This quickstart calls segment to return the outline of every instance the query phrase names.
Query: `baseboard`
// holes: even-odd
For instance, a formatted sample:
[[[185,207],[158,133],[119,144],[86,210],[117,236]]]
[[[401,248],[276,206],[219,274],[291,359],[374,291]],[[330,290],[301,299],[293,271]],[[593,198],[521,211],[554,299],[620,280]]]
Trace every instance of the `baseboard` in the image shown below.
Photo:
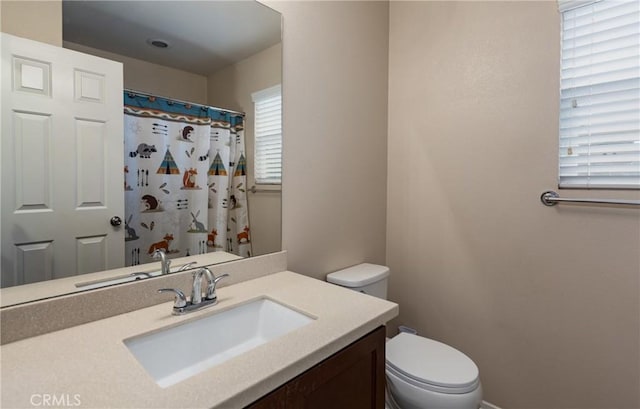
[[[497,406],[486,401],[482,401],[482,403],[480,409],[502,409]]]

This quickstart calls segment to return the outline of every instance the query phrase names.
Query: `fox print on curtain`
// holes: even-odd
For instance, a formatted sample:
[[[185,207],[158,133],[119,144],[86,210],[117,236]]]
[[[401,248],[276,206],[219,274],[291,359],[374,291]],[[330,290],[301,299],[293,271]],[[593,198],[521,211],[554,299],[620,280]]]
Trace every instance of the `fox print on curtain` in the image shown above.
[[[243,256],[251,255],[246,195],[243,191],[246,180],[236,180],[235,173],[236,153],[244,157],[244,139],[231,141],[242,133],[242,116],[239,125],[231,115],[207,107],[176,102],[160,97],[151,97],[125,92],[124,97],[125,164],[124,171],[125,209],[125,252],[126,265],[135,265],[154,261],[151,256],[158,248],[172,258],[223,250]],[[238,221],[242,224],[242,237],[237,237]],[[232,236],[237,238],[233,243],[227,241]]]

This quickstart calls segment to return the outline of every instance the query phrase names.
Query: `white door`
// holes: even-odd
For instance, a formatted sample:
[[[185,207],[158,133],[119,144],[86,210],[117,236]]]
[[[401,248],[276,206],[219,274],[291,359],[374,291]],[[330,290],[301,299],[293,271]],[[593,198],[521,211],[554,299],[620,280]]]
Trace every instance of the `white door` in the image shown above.
[[[113,216],[124,217],[123,170],[123,72],[121,63],[1,33],[2,64],[0,73],[2,94],[1,149],[1,286],[6,287],[124,266],[124,226],[112,226],[109,221]]]

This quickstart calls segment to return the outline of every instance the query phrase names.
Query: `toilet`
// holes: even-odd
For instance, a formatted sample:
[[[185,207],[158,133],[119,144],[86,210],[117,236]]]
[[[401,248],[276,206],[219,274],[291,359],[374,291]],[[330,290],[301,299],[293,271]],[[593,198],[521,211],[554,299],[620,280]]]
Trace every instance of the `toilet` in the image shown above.
[[[401,332],[386,342],[386,374],[387,382],[386,405],[387,409],[479,409],[482,401],[482,389],[479,377],[479,370],[473,361],[463,353],[443,343],[406,332]],[[389,267],[365,263],[327,274],[327,281],[331,283],[380,298],[386,299]]]

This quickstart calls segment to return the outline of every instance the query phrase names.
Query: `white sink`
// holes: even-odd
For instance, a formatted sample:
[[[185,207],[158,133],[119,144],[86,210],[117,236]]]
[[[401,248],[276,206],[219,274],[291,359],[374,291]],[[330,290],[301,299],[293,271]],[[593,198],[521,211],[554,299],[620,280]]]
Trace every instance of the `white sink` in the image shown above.
[[[124,340],[125,344],[160,387],[164,388],[173,385],[256,347],[312,322],[315,319],[267,298],[261,298],[245,304],[179,325]]]

